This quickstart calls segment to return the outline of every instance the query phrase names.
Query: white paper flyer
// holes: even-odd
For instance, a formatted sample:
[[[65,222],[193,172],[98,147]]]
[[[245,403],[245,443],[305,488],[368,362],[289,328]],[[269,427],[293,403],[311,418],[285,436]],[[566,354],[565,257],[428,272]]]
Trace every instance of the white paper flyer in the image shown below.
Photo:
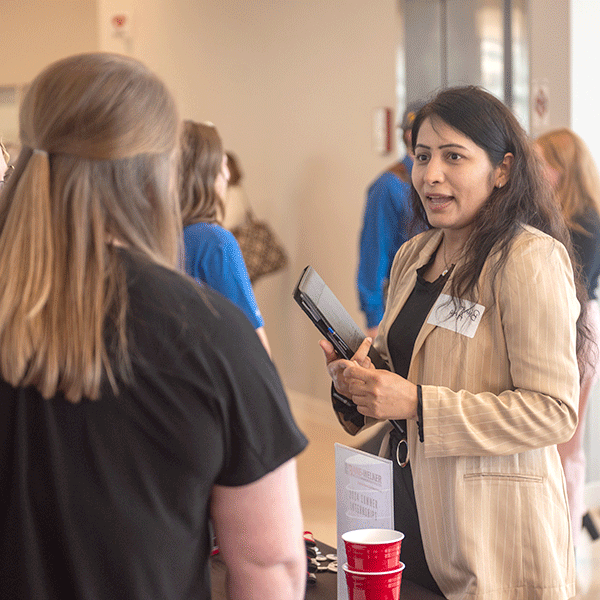
[[[358,529],[375,528],[394,529],[393,492],[393,478],[392,461],[384,458],[336,443],[335,448],[337,533],[337,546],[338,568],[337,579],[338,591],[337,600],[348,600],[348,594],[342,565],[346,562],[345,547],[341,536],[345,532]]]

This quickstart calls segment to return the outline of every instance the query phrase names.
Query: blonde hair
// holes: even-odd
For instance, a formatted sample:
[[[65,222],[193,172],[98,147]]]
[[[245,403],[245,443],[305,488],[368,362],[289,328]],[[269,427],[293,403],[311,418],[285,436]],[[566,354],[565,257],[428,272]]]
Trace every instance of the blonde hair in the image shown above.
[[[180,152],[179,197],[183,227],[199,222],[219,222],[223,216],[224,210],[223,199],[219,197],[215,189],[215,183],[222,167],[224,152],[222,141],[214,125],[205,123],[197,123],[189,121],[184,121],[181,135]]]
[[[538,137],[536,142],[549,166],[559,174],[559,180],[556,190],[556,194],[569,227],[574,230],[585,231],[576,221],[577,217],[584,215],[590,209],[594,209],[600,216],[600,176],[590,150],[582,139],[572,131],[566,128],[561,128],[549,132]]]
[[[124,245],[171,269],[177,266],[180,217],[171,182],[172,154],[178,135],[178,117],[174,101],[163,83],[143,65],[132,58],[106,53],[92,53],[66,58],[50,65],[31,84],[20,111],[20,134],[23,147],[13,174],[6,185],[0,204],[0,373],[12,386],[35,386],[45,399],[62,392],[69,401],[78,402],[83,396],[97,400],[105,376],[116,392],[117,375],[127,382],[132,377],[125,320],[127,305],[125,274],[118,245]]]

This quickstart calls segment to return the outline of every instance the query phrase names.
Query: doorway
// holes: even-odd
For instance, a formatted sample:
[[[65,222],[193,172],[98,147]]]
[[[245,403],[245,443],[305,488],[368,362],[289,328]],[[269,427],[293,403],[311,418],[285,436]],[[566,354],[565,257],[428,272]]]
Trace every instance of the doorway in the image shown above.
[[[399,0],[398,4],[403,30],[397,56],[397,82],[398,114],[402,114],[406,103],[420,99],[426,99],[441,89],[458,85],[480,85],[500,99],[511,108],[525,129],[529,131],[529,71],[526,0]]]

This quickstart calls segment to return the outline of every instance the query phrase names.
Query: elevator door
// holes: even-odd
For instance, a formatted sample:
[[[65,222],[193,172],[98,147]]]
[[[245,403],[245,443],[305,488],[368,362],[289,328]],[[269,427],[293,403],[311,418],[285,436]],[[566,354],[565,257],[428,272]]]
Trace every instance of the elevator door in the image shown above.
[[[450,86],[472,84],[482,86],[510,106],[525,129],[529,128],[528,102],[529,98],[529,79],[526,22],[526,0],[400,0],[399,5],[403,26],[402,47],[398,53],[398,107],[401,112],[406,102],[427,98],[437,91]]]

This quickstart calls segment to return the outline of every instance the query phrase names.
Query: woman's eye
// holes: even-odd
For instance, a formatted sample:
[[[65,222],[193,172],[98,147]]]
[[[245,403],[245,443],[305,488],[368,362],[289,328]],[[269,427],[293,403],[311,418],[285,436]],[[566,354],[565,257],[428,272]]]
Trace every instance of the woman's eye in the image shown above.
[[[453,152],[449,154],[449,156],[450,160],[455,161],[459,160],[461,157],[461,155],[455,152]]]
[[[427,155],[423,154],[417,154],[415,157],[415,158],[417,162],[423,162],[427,160]]]

